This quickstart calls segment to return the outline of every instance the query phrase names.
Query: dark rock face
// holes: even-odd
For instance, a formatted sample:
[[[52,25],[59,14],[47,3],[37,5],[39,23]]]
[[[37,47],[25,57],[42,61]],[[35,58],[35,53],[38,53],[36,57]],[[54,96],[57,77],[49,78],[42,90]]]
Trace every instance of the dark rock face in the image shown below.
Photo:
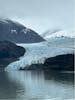
[[[70,71],[74,71],[74,54],[63,54],[65,55],[60,55],[46,59],[44,63],[45,64],[33,64],[24,68],[25,69],[21,68],[19,69],[22,70],[55,70],[59,71],[64,70]]]
[[[35,32],[33,30],[29,29],[17,22],[12,21],[7,19],[3,19],[2,21],[0,18],[0,41],[8,40],[9,41],[17,43],[30,43],[41,42],[45,40],[39,35]]]
[[[44,66],[48,66],[48,68],[56,69],[61,70],[74,70],[74,54],[63,54],[65,55],[60,55],[55,57],[49,58],[45,61]]]
[[[13,43],[6,41],[2,41],[4,42],[0,42],[0,58],[17,58],[24,55],[25,51],[26,50],[22,47],[18,46]]]
[[[33,65],[29,65],[24,68],[20,67],[19,71],[20,70],[44,70],[44,65],[42,64],[31,64]]]
[[[14,61],[18,60],[19,57],[24,55],[25,51],[26,50],[22,47],[15,45],[15,44],[8,41],[0,41],[0,68],[4,68],[5,67],[10,63]]]

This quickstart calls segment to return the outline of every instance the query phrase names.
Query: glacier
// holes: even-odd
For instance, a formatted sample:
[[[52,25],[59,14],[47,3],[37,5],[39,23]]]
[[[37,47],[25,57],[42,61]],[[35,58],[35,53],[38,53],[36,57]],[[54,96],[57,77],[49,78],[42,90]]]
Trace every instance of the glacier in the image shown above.
[[[54,38],[56,39],[50,38],[49,40],[42,42],[38,43],[26,44],[18,44],[16,45],[21,46],[25,48],[26,50],[26,54],[25,52],[24,56],[22,56],[19,60],[12,63],[7,66],[5,70],[7,71],[14,70],[19,70],[21,68],[27,67],[28,65],[35,64],[43,64],[46,59],[52,57],[59,55],[66,54],[73,54],[75,50],[74,43],[74,39],[70,38],[61,37],[59,38]]]

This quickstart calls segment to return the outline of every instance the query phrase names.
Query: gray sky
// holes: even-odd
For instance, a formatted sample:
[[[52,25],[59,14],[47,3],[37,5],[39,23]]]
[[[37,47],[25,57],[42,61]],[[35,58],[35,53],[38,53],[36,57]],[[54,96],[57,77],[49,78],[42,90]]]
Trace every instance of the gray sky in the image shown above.
[[[47,29],[56,28],[68,29],[73,28],[74,12],[73,13],[74,8],[73,10],[74,4],[74,0],[0,0],[0,17],[6,17],[11,18],[18,21],[22,23],[26,26],[35,30],[36,31],[40,33],[45,32]]]

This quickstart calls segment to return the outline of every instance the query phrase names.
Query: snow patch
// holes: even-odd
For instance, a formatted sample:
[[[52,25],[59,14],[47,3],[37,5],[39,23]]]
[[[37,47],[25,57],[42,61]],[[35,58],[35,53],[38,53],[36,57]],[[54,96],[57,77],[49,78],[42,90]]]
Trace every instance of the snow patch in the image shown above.
[[[17,34],[17,30],[13,30],[12,28],[11,33],[12,34]]]
[[[26,32],[30,32],[30,29],[28,28],[26,28],[21,31],[22,32],[26,34],[28,33]]]

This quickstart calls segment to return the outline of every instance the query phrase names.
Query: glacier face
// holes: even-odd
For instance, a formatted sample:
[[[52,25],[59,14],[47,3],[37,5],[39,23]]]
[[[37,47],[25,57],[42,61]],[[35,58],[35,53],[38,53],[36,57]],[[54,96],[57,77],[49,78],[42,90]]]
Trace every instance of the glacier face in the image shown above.
[[[24,56],[19,59],[19,60],[8,65],[5,70],[17,70],[21,68],[19,67],[23,68],[29,66],[27,65],[42,63],[43,64],[46,59],[50,57],[53,57],[57,55],[65,54],[69,53],[73,53],[75,48],[74,47],[74,41],[72,38],[71,40],[68,38],[60,38],[52,39],[52,38],[48,40],[49,41],[45,41],[40,43],[26,44],[16,44],[23,47],[26,49],[26,52]]]

